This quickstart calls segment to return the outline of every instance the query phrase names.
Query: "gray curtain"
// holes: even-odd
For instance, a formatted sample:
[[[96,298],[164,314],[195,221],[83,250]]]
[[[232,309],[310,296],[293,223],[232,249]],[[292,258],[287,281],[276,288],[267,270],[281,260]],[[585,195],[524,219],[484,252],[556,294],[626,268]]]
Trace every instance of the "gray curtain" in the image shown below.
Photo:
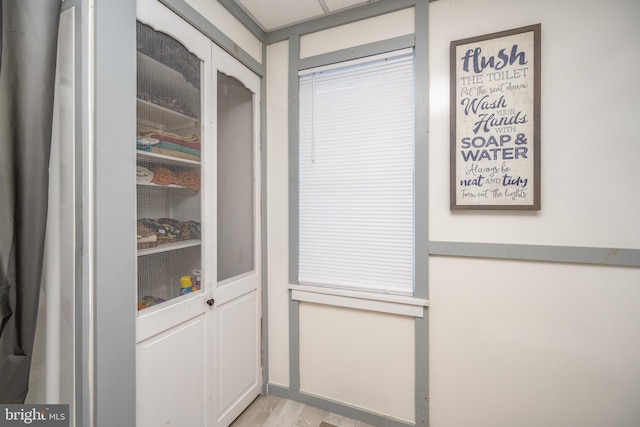
[[[23,403],[27,396],[41,282],[48,197],[48,173],[52,123],[57,41],[61,0],[0,0],[0,199],[0,403],[12,404]]]

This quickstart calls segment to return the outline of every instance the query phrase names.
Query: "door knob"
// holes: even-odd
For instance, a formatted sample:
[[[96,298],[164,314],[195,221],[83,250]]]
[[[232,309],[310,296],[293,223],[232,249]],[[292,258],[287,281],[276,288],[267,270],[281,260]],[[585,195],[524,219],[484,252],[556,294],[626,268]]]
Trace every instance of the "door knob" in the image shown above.
[[[212,297],[210,300],[209,298],[206,302],[210,307],[214,305],[215,301]]]

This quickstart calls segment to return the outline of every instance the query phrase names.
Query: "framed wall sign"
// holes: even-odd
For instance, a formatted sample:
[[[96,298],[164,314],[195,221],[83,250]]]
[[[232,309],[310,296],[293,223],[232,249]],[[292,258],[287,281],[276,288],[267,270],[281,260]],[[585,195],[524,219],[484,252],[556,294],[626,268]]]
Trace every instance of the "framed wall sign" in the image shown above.
[[[451,154],[450,187],[451,209],[540,210],[540,24],[451,42],[450,50],[451,72],[451,123],[450,138]]]

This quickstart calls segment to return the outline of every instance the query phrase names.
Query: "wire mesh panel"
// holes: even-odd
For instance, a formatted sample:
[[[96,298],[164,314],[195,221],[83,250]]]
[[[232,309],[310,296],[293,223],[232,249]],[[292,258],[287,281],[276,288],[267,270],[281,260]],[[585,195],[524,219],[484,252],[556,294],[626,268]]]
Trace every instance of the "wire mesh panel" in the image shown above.
[[[137,136],[136,140],[137,164],[136,180],[137,190],[138,310],[144,310],[199,290],[201,263],[201,139],[201,61],[176,40],[139,22],[137,26]]]
[[[217,280],[220,287],[226,280],[253,271],[255,267],[255,232],[254,228],[255,216],[254,208],[256,195],[254,167],[253,106],[253,93],[238,80],[218,71],[217,76],[218,91],[217,96],[217,245]]]

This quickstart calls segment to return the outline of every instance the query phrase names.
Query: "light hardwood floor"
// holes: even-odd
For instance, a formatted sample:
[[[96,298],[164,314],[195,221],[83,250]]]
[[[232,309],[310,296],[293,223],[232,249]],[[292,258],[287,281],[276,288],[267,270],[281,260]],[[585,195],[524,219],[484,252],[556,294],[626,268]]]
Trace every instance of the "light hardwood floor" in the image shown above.
[[[341,427],[376,427],[371,425],[313,407],[297,402],[269,395],[258,397],[241,416],[232,423],[230,427],[318,427],[322,421]]]

